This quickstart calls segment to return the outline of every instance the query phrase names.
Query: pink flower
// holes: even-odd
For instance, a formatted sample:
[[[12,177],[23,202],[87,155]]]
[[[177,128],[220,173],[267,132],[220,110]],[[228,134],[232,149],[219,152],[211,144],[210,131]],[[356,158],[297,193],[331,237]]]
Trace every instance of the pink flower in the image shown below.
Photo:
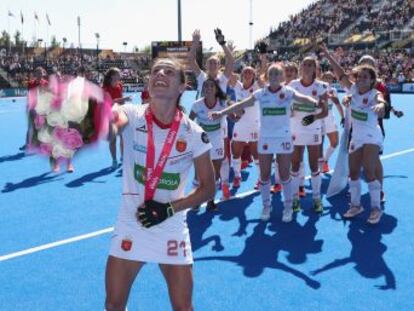
[[[83,144],[83,141],[81,136],[78,130],[71,128],[66,129],[64,128],[56,127],[54,130],[53,134],[54,138],[61,142],[63,146],[67,148],[72,150],[80,148]]]
[[[43,127],[45,123],[46,120],[44,116],[42,115],[40,115],[36,114],[34,118],[34,125],[37,130]]]
[[[53,146],[50,144],[41,143],[39,146],[39,150],[41,154],[49,156],[53,153],[52,152]]]

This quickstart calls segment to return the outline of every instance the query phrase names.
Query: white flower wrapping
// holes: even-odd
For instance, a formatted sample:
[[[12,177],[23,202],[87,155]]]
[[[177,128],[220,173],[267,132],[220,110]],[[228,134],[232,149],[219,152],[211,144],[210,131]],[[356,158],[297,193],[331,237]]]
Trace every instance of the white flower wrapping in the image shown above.
[[[75,152],[75,150],[71,150],[66,148],[58,142],[55,139],[54,142],[52,152],[52,157],[56,159],[61,158],[72,158]]]
[[[47,144],[52,144],[54,141],[54,139],[51,133],[51,129],[50,131],[47,127],[44,127],[38,131],[37,137],[40,142]]]
[[[54,96],[50,93],[51,92],[38,90],[37,93],[37,98],[36,105],[34,108],[35,112],[39,115],[46,115],[50,113],[51,111],[51,104],[53,97]]]
[[[60,126],[58,127],[66,128],[68,127],[68,123],[67,120],[65,120],[63,115],[62,115],[60,111],[54,111],[50,113],[46,116],[47,123],[51,126],[54,127]]]
[[[37,133],[37,137],[40,142],[44,144],[48,144],[52,145],[52,152],[51,156],[56,159],[61,158],[73,158],[75,151],[65,147],[62,142],[55,138],[52,133],[56,127],[67,129],[69,125],[69,122],[80,123],[83,121],[88,111],[89,105],[88,96],[84,96],[87,87],[84,78],[77,77],[68,84],[60,109],[56,111],[52,106],[52,104],[54,97],[52,93],[47,91],[38,91],[37,102],[34,109],[38,115],[45,115],[46,119],[45,125]]]
[[[62,106],[60,112],[64,120],[77,123],[81,123],[85,116],[88,110],[88,98],[83,97],[84,92],[85,80],[86,79],[78,77],[69,83],[67,91],[66,99],[62,102]]]

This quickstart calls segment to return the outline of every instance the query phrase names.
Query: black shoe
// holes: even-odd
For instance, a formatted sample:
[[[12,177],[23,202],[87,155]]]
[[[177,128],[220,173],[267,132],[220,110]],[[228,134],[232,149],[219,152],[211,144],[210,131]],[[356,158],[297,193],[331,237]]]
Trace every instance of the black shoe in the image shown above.
[[[215,203],[214,200],[210,200],[212,201],[208,201],[207,204],[207,211],[214,211],[212,212],[218,211],[218,207]]]

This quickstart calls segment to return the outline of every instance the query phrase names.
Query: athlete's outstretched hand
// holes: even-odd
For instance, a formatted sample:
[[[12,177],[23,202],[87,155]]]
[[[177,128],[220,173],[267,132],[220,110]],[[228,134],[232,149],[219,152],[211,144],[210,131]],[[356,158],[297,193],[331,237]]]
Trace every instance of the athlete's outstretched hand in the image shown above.
[[[173,216],[175,212],[173,206],[169,203],[162,203],[152,200],[147,200],[143,206],[139,207],[137,211],[136,216],[138,220],[144,227],[149,228],[153,226],[157,225],[164,221],[168,218]]]
[[[194,30],[194,31],[192,35],[192,39],[193,43],[199,43],[201,39],[201,36],[200,31],[201,30],[198,29]]]
[[[326,56],[329,52],[327,47],[325,43],[322,41],[323,42],[319,42],[318,46],[319,46],[320,51]]]
[[[342,103],[345,107],[349,107],[351,103],[352,97],[352,95],[348,95],[344,96]]]
[[[221,29],[217,28],[214,31],[216,40],[221,46],[226,44],[225,38],[223,34],[222,33]]]
[[[216,120],[222,118],[222,113],[219,111],[212,111],[214,112],[209,112],[208,115],[209,119],[214,120]]]
[[[302,123],[303,126],[307,126],[311,124],[315,121],[315,116],[313,115],[309,115],[303,118],[301,123]]]
[[[256,52],[260,54],[266,54],[267,52],[267,47],[268,47],[266,43],[263,41],[261,41],[257,43],[255,47]]]
[[[379,117],[383,117],[385,112],[385,105],[382,103],[378,103],[380,104],[377,104],[372,107],[372,111],[378,115]]]

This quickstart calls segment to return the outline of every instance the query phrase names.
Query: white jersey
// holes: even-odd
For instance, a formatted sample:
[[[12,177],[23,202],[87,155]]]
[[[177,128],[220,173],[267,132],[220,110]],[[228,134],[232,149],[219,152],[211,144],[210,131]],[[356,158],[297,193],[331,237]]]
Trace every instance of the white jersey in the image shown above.
[[[293,106],[292,127],[292,131],[296,133],[311,133],[309,132],[317,133],[321,132],[322,125],[320,119],[316,120],[311,124],[307,126],[303,126],[301,123],[303,118],[309,115],[314,114],[320,113],[321,109],[316,107],[310,107],[312,106],[296,103],[295,102]],[[309,86],[304,86],[299,79],[290,82],[289,86],[296,90],[296,91],[300,93],[311,97],[317,100],[328,91],[328,85],[327,83],[316,80]]]
[[[224,139],[224,128],[227,128],[227,122],[226,118],[222,118],[217,120],[213,120],[208,117],[210,112],[219,111],[223,110],[226,106],[225,101],[217,100],[216,105],[212,108],[207,107],[205,103],[205,99],[201,98],[193,103],[191,110],[193,112],[196,114],[196,119],[197,124],[201,126],[201,127],[208,135],[211,140],[213,137],[217,138]]]
[[[293,97],[295,90],[294,90],[288,86],[282,86],[276,93],[272,93],[267,86],[254,92],[253,94],[259,104],[260,128],[259,137],[284,137],[291,136],[290,123],[291,106]]]
[[[351,122],[353,131],[352,135],[357,136],[362,133],[373,133],[377,134],[379,129],[378,122],[378,115],[372,111],[372,107],[377,104],[376,98],[379,93],[375,88],[363,94],[360,94],[357,86],[353,85],[350,91],[352,96],[351,105]]]
[[[127,115],[128,123],[122,133],[124,144],[123,169],[123,189],[122,204],[118,220],[123,223],[127,222],[138,223],[135,214],[138,206],[142,205],[144,201],[144,184],[143,177],[146,164],[147,144],[147,126],[145,116],[145,110],[149,105],[142,105],[138,106],[130,104],[126,104],[119,108]],[[211,146],[206,135],[200,127],[184,115],[181,121],[174,145],[168,158],[158,185],[154,195],[154,200],[164,203],[173,201],[184,197],[184,190],[190,168],[193,164],[193,160],[209,150]],[[151,230],[155,232],[163,231],[188,230],[185,224],[186,211],[182,211],[177,213],[172,217],[162,223],[147,230]],[[155,163],[157,163],[169,129],[162,129],[154,123],[153,130],[155,149]]]
[[[220,87],[224,94],[226,94],[227,87],[228,83],[228,79],[223,73],[218,74],[216,81],[217,80]],[[203,84],[207,79],[208,78],[207,74],[203,71],[201,71],[199,75],[197,77],[197,88],[198,94],[201,94],[202,92],[202,88]]]
[[[238,127],[247,126],[253,124],[257,125],[259,118],[259,111],[257,105],[253,105],[255,106],[245,108],[243,114],[238,122],[236,123]],[[249,97],[256,91],[260,88],[256,82],[252,84],[249,88],[245,89],[241,83],[238,80],[234,88],[236,97],[236,101],[241,101]]]

